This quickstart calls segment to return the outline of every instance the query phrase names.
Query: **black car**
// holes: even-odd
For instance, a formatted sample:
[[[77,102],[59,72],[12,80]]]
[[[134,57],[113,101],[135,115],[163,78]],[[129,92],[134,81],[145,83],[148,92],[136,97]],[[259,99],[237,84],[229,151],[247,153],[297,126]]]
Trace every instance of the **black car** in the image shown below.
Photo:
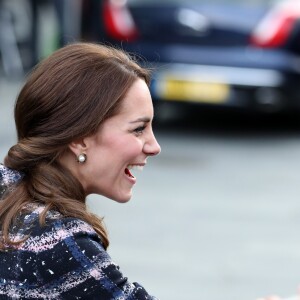
[[[258,110],[276,111],[295,110],[300,108],[300,0],[278,1],[258,0],[106,0],[102,4],[101,41],[117,44],[127,51],[134,53],[153,69],[153,81],[151,88],[153,99],[159,101],[169,101],[192,102],[201,104],[236,107]]]

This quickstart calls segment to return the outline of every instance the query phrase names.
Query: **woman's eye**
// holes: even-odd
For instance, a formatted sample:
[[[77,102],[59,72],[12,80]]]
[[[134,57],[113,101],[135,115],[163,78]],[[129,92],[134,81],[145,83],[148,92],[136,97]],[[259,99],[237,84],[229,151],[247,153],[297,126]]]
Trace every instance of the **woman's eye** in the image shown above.
[[[146,126],[141,126],[139,127],[138,127],[135,129],[134,130],[135,133],[140,134],[144,131],[145,127]]]

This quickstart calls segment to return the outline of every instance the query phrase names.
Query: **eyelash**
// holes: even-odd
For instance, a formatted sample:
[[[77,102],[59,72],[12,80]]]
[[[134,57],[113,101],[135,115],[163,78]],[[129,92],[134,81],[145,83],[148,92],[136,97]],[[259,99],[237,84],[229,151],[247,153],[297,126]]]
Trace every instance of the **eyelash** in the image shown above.
[[[138,134],[142,134],[146,126],[141,126],[137,127],[135,130],[134,128],[134,133]]]

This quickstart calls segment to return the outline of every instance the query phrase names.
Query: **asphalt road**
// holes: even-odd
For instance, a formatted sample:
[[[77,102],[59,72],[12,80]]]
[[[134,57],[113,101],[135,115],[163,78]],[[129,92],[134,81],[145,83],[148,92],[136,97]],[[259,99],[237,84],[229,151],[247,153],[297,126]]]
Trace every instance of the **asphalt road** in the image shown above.
[[[118,263],[126,276],[132,281],[137,281],[146,287],[149,292],[164,300],[253,300],[259,296],[276,293],[286,296],[294,293],[300,280],[300,128],[297,118],[291,117],[257,119],[243,116],[238,117],[230,115],[225,118],[223,113],[204,113],[198,110],[198,118],[175,120],[155,126],[158,139],[163,149],[159,157],[150,159],[143,173],[137,174],[138,181],[133,198],[129,203],[122,205],[98,196],[89,197],[89,205],[92,210],[105,218],[110,234],[111,244],[109,251],[114,260]],[[2,160],[9,147],[15,140],[12,110],[14,99],[21,83],[10,83],[0,78],[0,160]]]

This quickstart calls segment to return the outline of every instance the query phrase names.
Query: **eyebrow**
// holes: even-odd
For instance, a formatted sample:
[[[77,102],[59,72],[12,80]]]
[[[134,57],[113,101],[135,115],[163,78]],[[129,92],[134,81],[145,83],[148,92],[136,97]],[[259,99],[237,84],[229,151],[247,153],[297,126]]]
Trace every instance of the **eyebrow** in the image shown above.
[[[142,117],[140,118],[139,118],[135,120],[130,122],[131,123],[136,123],[141,122],[148,123],[152,120],[150,118],[146,117]]]

